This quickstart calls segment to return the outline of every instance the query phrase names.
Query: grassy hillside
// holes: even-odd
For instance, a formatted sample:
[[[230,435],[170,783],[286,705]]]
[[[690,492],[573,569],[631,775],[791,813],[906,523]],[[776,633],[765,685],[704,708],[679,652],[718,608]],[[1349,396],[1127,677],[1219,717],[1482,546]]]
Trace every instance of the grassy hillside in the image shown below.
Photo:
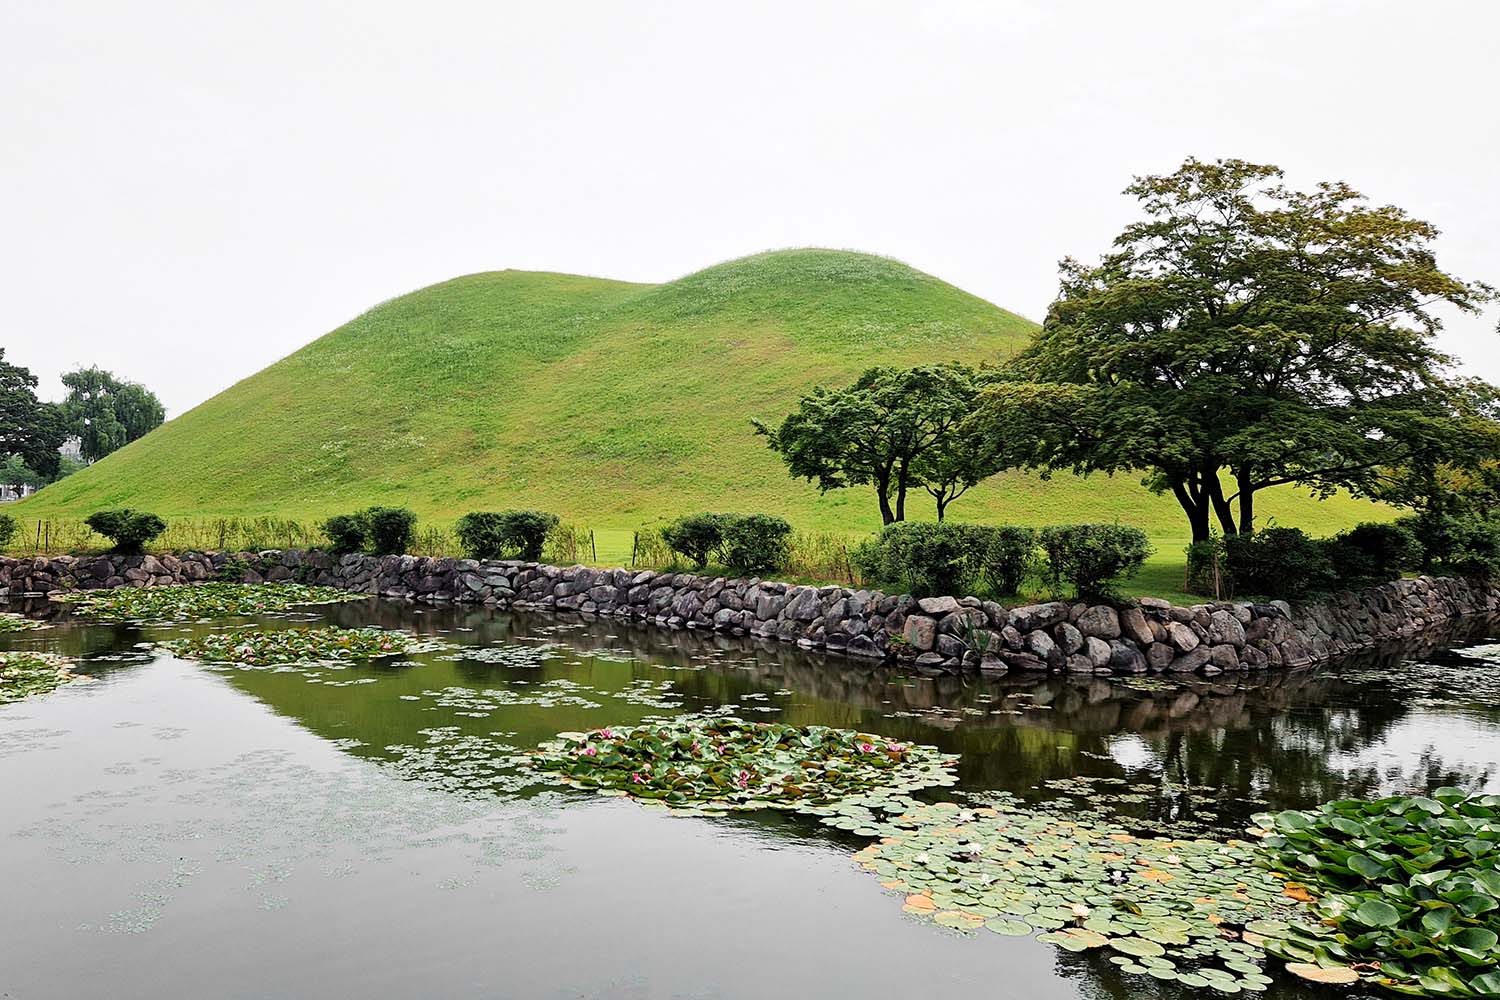
[[[862,532],[879,527],[872,496],[861,489],[820,496],[809,484],[789,480],[780,462],[750,430],[750,417],[779,418],[810,386],[846,382],[870,364],[998,360],[1021,346],[1034,324],[897,261],[848,252],[799,250],[762,254],[718,265],[666,284],[645,285],[568,275],[506,271],[462,277],[388,301],[12,510],[21,518],[78,517],[105,506],[132,505],[173,517],[272,514],[309,519],[372,503],[406,504],[425,518],[448,521],[470,509],[535,505],[613,537],[682,512],[709,507],[784,514],[800,528]],[[1134,523],[1157,535],[1174,556],[1185,532],[1174,501],[1146,493],[1132,477],[1051,480],[1014,474],[996,479],[953,505],[954,518],[1036,523],[1102,518]],[[1371,515],[1370,506],[1343,498],[1323,503],[1280,490],[1262,503],[1264,516],[1326,532]],[[914,516],[932,516],[924,494],[916,500]]]

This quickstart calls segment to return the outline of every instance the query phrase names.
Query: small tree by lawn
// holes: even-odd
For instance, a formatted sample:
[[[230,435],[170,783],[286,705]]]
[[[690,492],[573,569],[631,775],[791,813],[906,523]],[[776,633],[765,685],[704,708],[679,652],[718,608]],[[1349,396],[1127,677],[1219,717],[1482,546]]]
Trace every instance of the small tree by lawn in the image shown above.
[[[999,468],[996,450],[976,447],[977,439],[964,430],[978,396],[981,378],[973,369],[955,362],[903,369],[884,367],[869,368],[854,384],[840,389],[815,388],[775,429],[757,420],[752,423],[786,464],[792,476],[815,482],[821,491],[866,485],[874,487],[883,524],[905,520],[907,493],[914,487],[925,488],[937,499],[940,519],[948,504]]]

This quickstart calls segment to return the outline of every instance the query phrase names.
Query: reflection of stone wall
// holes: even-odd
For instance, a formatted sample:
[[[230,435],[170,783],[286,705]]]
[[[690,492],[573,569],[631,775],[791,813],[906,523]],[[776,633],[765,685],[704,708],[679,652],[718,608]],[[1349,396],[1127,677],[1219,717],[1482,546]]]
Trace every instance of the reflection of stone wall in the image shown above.
[[[0,559],[0,593],[18,594],[73,589],[158,585],[229,577],[250,582],[294,580],[433,603],[464,603],[568,611],[759,637],[858,659],[896,662],[938,672],[1031,670],[1083,674],[1168,672],[1206,674],[1312,664],[1393,640],[1417,637],[1465,616],[1500,613],[1500,583],[1448,578],[1404,579],[1308,605],[1215,603],[1181,607],[1150,598],[1119,605],[1052,602],[1009,608],[974,598],[891,596],[877,591],[620,569],[564,568],[537,563],[406,556],[330,555],[319,551],[275,550],[257,553]]]

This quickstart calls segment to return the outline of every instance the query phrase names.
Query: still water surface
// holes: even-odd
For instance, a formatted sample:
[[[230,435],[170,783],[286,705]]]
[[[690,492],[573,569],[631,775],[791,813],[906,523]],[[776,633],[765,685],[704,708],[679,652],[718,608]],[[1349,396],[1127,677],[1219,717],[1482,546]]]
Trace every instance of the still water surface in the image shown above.
[[[474,610],[430,609],[369,600],[258,620],[268,628],[318,621],[405,629],[449,644],[396,665],[262,669],[205,667],[151,651],[149,643],[223,625],[140,627],[70,623],[1,639],[6,648],[47,648],[78,657],[96,679],[0,710],[0,997],[623,998],[1009,996],[1033,998],[1183,996],[1191,991],[1122,974],[1099,957],[1067,954],[1036,940],[960,934],[911,919],[850,857],[864,842],[795,815],[675,818],[622,801],[537,784],[509,759],[557,733],[732,705],[743,718],[872,730],[961,754],[959,796],[999,790],[1111,814],[1139,833],[1233,833],[1252,812],[1443,785],[1500,791],[1500,650],[1492,623],[1455,638],[1459,650],[1391,652],[1332,668],[1210,681],[919,678],[747,641]],[[1310,996],[1305,986],[1287,984],[1263,996]]]

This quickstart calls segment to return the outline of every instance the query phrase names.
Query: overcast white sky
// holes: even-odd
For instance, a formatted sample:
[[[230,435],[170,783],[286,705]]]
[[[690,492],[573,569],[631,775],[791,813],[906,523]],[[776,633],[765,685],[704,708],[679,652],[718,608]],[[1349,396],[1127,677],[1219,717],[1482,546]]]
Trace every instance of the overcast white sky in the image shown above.
[[[1440,226],[1439,262],[1462,276],[1500,283],[1499,5],[1489,2],[1084,3],[630,3],[100,2],[0,0],[0,346],[43,378],[42,393],[60,397],[59,372],[94,363],[153,387],[175,415],[388,297],[459,274],[514,266],[657,282],[759,249],[820,244],[889,254],[1035,319],[1054,295],[1058,257],[1096,257],[1134,212],[1120,190],[1134,174],[1172,171],[1184,157],[1235,156],[1283,165],[1294,184],[1341,178]],[[1452,321],[1444,343],[1478,373],[1500,378],[1500,342],[1490,315]]]

